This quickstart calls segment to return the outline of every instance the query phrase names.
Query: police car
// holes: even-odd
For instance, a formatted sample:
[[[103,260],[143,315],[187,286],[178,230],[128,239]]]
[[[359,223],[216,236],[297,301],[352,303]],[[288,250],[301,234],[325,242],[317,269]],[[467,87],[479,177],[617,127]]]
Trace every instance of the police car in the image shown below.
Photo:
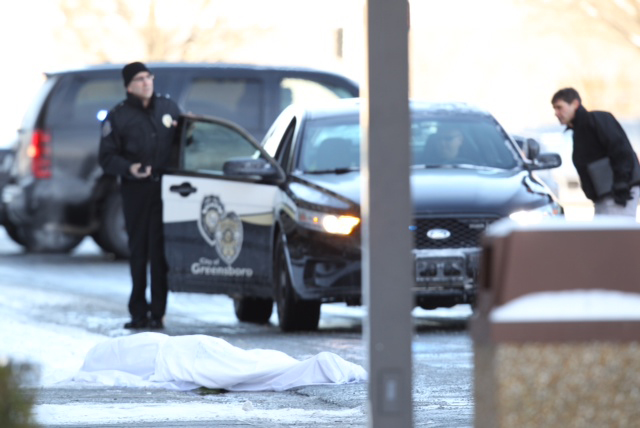
[[[263,324],[269,321],[275,300],[280,328],[285,331],[317,329],[322,302],[345,302],[350,305],[361,305],[360,143],[359,100],[353,99],[318,108],[291,106],[282,112],[259,145],[248,133],[231,122],[209,117],[188,115],[182,116],[170,168],[164,172],[162,180],[165,241],[169,270],[169,286],[172,291],[220,293],[233,297],[238,320]],[[413,161],[410,173],[415,218],[408,226],[414,233],[415,282],[413,287],[416,305],[427,309],[474,302],[482,232],[489,224],[503,217],[560,215],[563,210],[552,193],[533,171],[560,166],[560,156],[549,153],[539,154],[531,161],[489,113],[461,104],[436,104],[411,102],[411,146]],[[439,158],[435,152],[453,129],[459,141],[457,157]]]

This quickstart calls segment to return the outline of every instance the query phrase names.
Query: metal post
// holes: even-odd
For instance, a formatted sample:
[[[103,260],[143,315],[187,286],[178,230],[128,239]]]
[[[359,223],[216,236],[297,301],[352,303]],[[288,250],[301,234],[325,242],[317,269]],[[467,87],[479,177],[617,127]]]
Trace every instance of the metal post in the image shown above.
[[[413,427],[412,382],[412,360],[411,349],[413,296],[411,291],[414,281],[411,255],[412,239],[409,229],[412,219],[412,209],[409,180],[410,153],[409,149],[410,121],[408,103],[408,7],[407,1],[367,0],[365,12],[366,70],[362,93],[361,119],[362,127],[362,184],[363,294],[368,313],[364,328],[369,355],[368,417],[369,427]]]

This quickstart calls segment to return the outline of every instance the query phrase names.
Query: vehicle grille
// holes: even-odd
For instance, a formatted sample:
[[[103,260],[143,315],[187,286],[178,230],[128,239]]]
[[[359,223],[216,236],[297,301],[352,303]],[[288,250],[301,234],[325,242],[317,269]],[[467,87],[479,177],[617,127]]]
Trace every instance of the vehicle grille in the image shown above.
[[[480,237],[488,225],[497,220],[497,218],[488,218],[421,218],[415,220],[413,229],[414,233],[414,243],[416,249],[436,249],[459,248],[478,247],[480,244]],[[434,229],[443,229],[449,232],[450,236],[445,239],[431,239],[427,237],[427,233]]]

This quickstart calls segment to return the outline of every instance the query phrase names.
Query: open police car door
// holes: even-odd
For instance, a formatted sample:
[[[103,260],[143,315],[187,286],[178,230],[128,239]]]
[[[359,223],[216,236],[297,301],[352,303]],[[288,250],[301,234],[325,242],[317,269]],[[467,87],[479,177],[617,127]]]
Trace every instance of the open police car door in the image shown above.
[[[169,289],[175,291],[218,293],[240,296],[245,295],[268,298],[272,296],[272,265],[270,249],[274,198],[278,190],[277,183],[283,180],[284,174],[278,164],[266,154],[256,141],[245,131],[234,124],[221,119],[183,114],[180,120],[171,160],[171,165],[162,177],[163,216],[165,239],[165,252],[168,264]]]

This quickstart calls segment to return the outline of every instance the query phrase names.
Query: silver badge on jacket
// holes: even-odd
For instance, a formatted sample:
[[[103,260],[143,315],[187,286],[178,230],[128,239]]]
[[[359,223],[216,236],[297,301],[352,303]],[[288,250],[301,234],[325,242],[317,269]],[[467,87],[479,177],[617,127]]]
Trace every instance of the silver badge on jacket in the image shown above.
[[[162,121],[163,125],[167,128],[169,128],[172,126],[173,122],[173,120],[170,114],[164,114],[162,117]]]

